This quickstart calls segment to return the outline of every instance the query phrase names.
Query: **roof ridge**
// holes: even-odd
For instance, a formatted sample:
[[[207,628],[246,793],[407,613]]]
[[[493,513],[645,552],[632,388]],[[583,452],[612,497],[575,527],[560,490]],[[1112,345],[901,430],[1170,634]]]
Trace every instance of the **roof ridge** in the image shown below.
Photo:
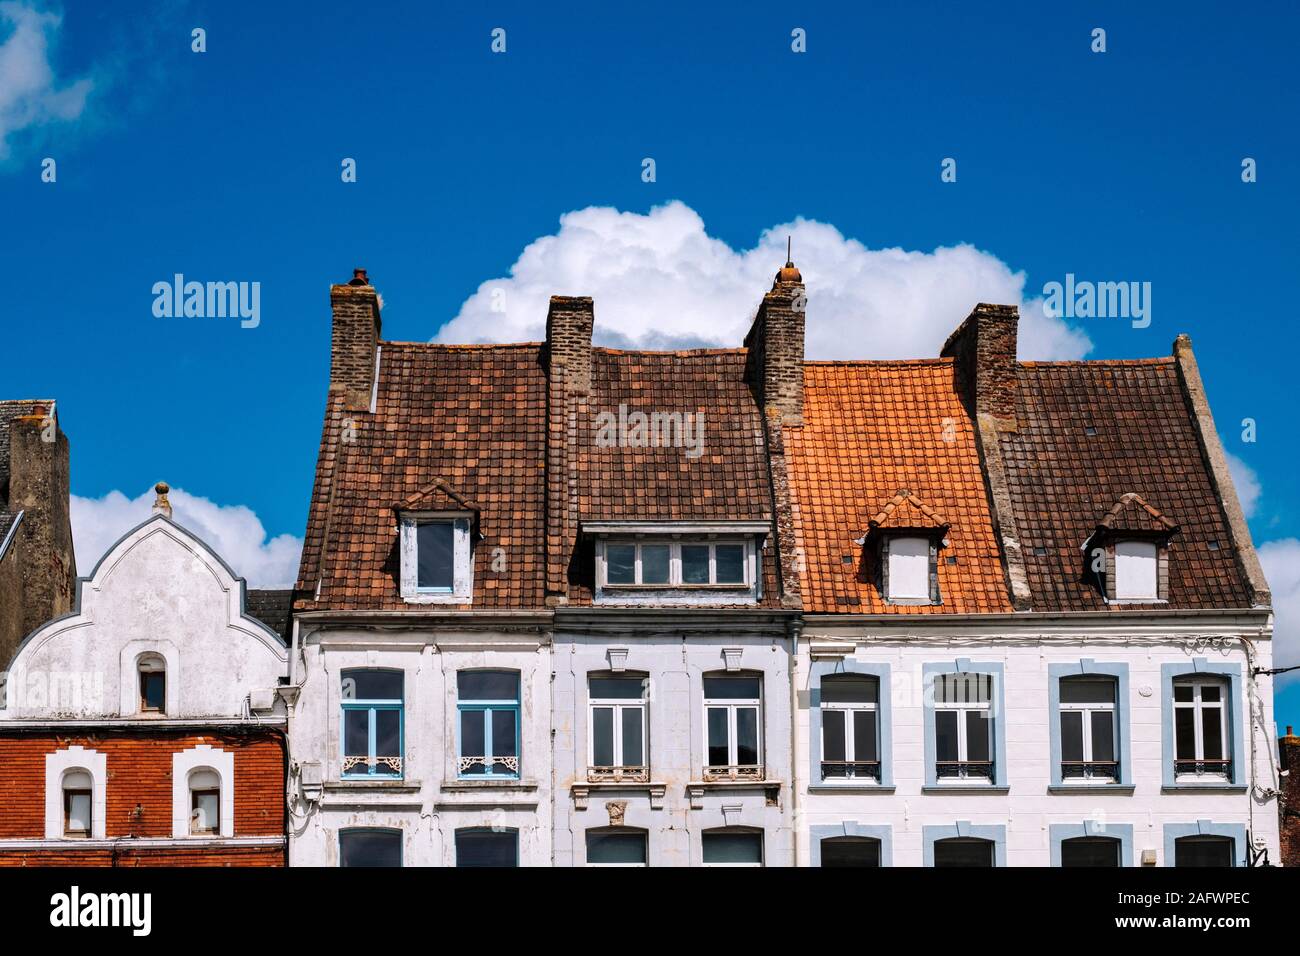
[[[472,350],[537,348],[543,346],[543,342],[538,341],[503,343],[467,343],[463,344],[405,341],[389,341],[385,340],[378,343],[380,347],[444,349],[449,350]]]

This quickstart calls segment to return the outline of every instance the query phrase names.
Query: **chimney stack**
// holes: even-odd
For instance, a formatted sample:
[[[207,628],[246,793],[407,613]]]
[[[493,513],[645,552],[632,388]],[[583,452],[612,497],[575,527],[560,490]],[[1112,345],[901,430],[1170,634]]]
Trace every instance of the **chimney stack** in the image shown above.
[[[801,274],[788,257],[786,265],[777,272],[771,290],[764,296],[744,344],[748,352],[746,376],[755,389],[761,406],[767,415],[778,414],[782,425],[802,426],[803,396],[803,372],[806,296]]]
[[[552,296],[547,316],[546,343],[548,370],[552,382],[562,381],[566,393],[584,395],[590,393],[591,383],[592,341],[594,322],[594,304],[591,297]]]
[[[948,338],[941,351],[941,357],[954,357],[965,399],[975,415],[989,415],[998,420],[1014,420],[1017,389],[1017,342],[1018,310],[1017,306],[980,303],[957,329]]]
[[[61,431],[54,408],[37,404],[26,414],[14,418],[9,425],[8,511],[24,515],[17,530],[21,595],[19,602],[21,621],[17,635],[0,633],[0,651],[5,661],[10,660],[20,639],[46,621],[71,611],[75,588],[76,570],[69,510],[70,474],[69,444],[66,434]]]
[[[375,380],[377,350],[381,329],[380,306],[378,296],[364,269],[358,268],[349,283],[332,285],[330,294],[333,317],[330,380],[330,391],[342,393],[346,411],[368,411]]]

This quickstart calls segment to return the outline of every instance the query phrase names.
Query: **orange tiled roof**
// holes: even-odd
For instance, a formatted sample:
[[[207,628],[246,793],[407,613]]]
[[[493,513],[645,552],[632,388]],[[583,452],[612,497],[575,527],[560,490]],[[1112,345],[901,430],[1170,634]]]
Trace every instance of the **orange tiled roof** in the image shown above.
[[[971,421],[958,393],[951,359],[827,363],[807,362],[804,368],[804,425],[786,430],[796,531],[802,559],[804,611],[913,614],[1003,612],[1011,609]],[[877,587],[861,573],[862,547],[856,543],[883,510],[880,503],[894,500],[903,488],[943,523],[949,523],[949,546],[941,550],[938,571],[943,604],[936,606],[890,605],[881,600]],[[909,500],[906,506],[913,519],[931,521],[925,511]]]

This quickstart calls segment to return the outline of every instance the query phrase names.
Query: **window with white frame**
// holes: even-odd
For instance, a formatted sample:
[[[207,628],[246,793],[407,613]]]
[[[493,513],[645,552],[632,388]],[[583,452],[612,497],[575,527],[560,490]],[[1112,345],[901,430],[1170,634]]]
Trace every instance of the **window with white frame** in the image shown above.
[[[760,675],[728,675],[709,675],[703,678],[705,720],[706,780],[737,779],[763,779],[763,770],[761,763],[762,679]]]
[[[1228,741],[1228,683],[1224,679],[1202,676],[1176,677],[1173,682],[1173,701],[1175,748],[1175,776],[1180,779],[1210,778],[1231,779],[1231,762]]]
[[[190,810],[190,834],[195,835],[221,835],[221,783],[219,775],[208,767],[192,771],[189,776]]]
[[[880,780],[879,715],[879,683],[876,677],[854,674],[823,676],[820,686],[820,700],[822,743],[821,773],[823,779],[867,779]]]
[[[1147,601],[1159,599],[1158,549],[1156,542],[1140,540],[1119,540],[1114,543],[1115,581],[1115,601]]]
[[[701,836],[702,860],[704,866],[755,867],[763,867],[763,835],[761,831],[732,830],[721,829],[703,832]]]
[[[435,513],[402,513],[400,522],[401,572],[401,594],[407,603],[468,603],[472,601],[473,580],[472,557],[472,516]]]
[[[62,783],[63,813],[63,836],[69,838],[90,838],[93,832],[92,810],[93,804],[93,780],[91,774],[84,770],[77,769],[66,772],[63,776]]]
[[[644,676],[619,675],[593,675],[589,677],[589,711],[590,717],[589,780],[632,781],[648,781],[646,690],[649,679]]]
[[[886,541],[888,553],[887,596],[890,601],[930,602],[931,598],[931,541],[924,537],[893,535]]]
[[[137,662],[137,670],[139,686],[139,709],[141,713],[149,713],[162,715],[166,714],[166,667],[164,659],[158,654],[149,653],[140,656]]]
[[[1090,779],[1112,781],[1119,779],[1116,740],[1117,683],[1114,678],[1088,676],[1062,677],[1059,686],[1059,711],[1062,779]]]
[[[742,588],[750,586],[748,547],[744,541],[610,541],[603,544],[604,587],[667,587],[690,588],[719,587]]]
[[[647,831],[625,827],[590,829],[586,831],[587,866],[607,866],[630,867],[647,865]]]
[[[464,670],[457,673],[459,730],[459,750],[458,771],[459,777],[518,779],[520,768],[520,674],[516,671],[482,670]]]
[[[934,703],[936,778],[939,782],[978,779],[989,781],[995,780],[992,747],[992,706],[993,676],[981,673],[949,673],[935,676],[933,685]]]
[[[403,773],[403,714],[404,676],[402,670],[358,668],[341,671],[342,715],[342,749],[341,772],[346,777],[401,777]]]

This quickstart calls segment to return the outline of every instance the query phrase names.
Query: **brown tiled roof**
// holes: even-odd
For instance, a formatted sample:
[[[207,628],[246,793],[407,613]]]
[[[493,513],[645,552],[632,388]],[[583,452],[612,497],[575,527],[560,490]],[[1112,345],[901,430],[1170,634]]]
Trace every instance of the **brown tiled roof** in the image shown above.
[[[1194,417],[1185,399],[1174,358],[1152,360],[1021,363],[1018,379],[1017,431],[1002,434],[1001,446],[1035,611],[1106,609],[1107,604],[1084,570],[1083,543],[1126,494],[1136,494],[1155,514],[1174,516],[1180,528],[1169,544],[1169,606],[1177,608],[1250,607],[1249,595],[1234,558],[1231,534],[1200,448]]]
[[[744,376],[747,354],[744,349],[707,349],[671,352],[624,351],[598,348],[593,350],[591,395],[580,406],[573,438],[578,520],[753,520],[770,521],[772,504],[761,414]],[[601,447],[597,440],[601,413],[619,417],[621,405],[628,412],[703,415],[703,440],[699,455],[691,458],[684,447],[631,447],[620,442]],[[580,563],[580,572],[570,578],[570,602],[590,603],[592,579],[588,569]],[[764,552],[764,603],[778,603],[770,537]]]
[[[282,589],[248,589],[245,594],[245,610],[247,614],[261,621],[278,634],[287,645],[291,639],[292,607],[293,591]]]
[[[807,612],[925,614],[1011,611],[971,421],[955,386],[952,359],[909,361],[804,363],[804,426],[786,430],[796,528],[803,559],[803,604]],[[863,547],[855,543],[902,488],[950,527],[938,567],[942,605],[886,605],[873,581],[862,570]],[[914,518],[928,518],[925,511],[908,501]]]
[[[327,412],[298,585],[301,606],[310,609],[401,609],[397,521],[393,505],[427,492],[437,481],[480,508],[480,539],[475,547],[474,608],[523,609],[543,607],[545,382],[538,344],[462,346],[383,342],[374,413],[344,411],[341,397],[333,397]],[[504,571],[493,571],[493,554],[504,557]],[[320,580],[319,601],[310,600]]]
[[[399,502],[394,504],[395,509],[401,511],[422,511],[455,510],[478,511],[478,507],[472,502],[458,493],[441,477],[430,484]]]

